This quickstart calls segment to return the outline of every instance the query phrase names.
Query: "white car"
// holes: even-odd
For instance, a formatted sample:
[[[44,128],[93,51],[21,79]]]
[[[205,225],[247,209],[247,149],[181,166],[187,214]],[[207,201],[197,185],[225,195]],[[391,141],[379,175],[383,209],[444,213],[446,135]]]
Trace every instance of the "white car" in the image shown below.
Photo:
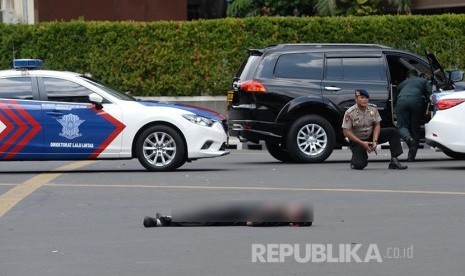
[[[0,70],[0,160],[69,160],[92,159],[126,159],[137,158],[146,169],[153,171],[164,171],[173,170],[183,165],[186,161],[226,155],[225,144],[227,140],[226,119],[222,114],[202,108],[152,101],[141,101],[109,87],[85,75],[70,72],[35,70],[43,63],[39,60],[15,60],[15,70]]]
[[[465,159],[465,91],[457,91],[459,92],[441,93],[435,93],[434,97],[435,111],[431,120],[425,126],[425,135],[426,143],[432,146],[439,148],[447,155],[453,158],[462,160]]]

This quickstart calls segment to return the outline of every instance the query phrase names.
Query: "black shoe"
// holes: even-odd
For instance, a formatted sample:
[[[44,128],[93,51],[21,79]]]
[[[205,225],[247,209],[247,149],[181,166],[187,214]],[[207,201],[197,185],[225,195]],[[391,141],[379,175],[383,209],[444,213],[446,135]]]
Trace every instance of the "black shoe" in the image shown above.
[[[391,162],[389,164],[389,169],[392,169],[403,170],[408,168],[408,166],[404,165],[402,165],[396,157],[392,157],[394,158],[391,158]]]
[[[171,224],[171,217],[169,216],[161,216],[161,214],[158,218],[160,222],[162,225],[163,226],[170,226]]]
[[[157,212],[156,214],[156,218],[159,220],[163,227],[164,226],[170,226],[171,222],[171,216],[165,216],[160,213]]]
[[[417,155],[417,150],[416,148],[413,150],[409,150],[408,155],[407,161],[409,162],[413,162],[415,161],[416,153]]]
[[[415,140],[411,137],[407,139],[406,142],[410,151],[412,151],[416,149],[416,144]]]
[[[146,216],[144,219],[143,223],[144,227],[156,227],[157,225],[157,219],[152,217]]]

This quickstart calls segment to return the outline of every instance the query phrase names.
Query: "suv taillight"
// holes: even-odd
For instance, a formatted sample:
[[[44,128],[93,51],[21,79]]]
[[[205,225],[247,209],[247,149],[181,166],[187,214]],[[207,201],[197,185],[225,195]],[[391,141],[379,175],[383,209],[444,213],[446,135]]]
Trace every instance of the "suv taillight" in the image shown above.
[[[464,102],[465,102],[465,99],[445,99],[443,100],[439,100],[436,104],[438,110],[443,110],[451,108]]]
[[[263,93],[267,92],[267,91],[265,87],[260,81],[254,80],[247,80],[249,81],[245,81],[240,84],[240,89],[245,92],[254,93]]]

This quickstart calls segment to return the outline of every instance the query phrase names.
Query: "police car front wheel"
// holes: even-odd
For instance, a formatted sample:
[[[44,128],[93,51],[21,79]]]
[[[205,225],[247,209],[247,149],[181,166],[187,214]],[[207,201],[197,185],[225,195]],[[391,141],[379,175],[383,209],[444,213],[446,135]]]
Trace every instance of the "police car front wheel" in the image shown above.
[[[154,171],[170,171],[182,166],[185,162],[185,144],[179,132],[168,126],[152,126],[142,132],[137,141],[136,146],[136,153],[140,162],[147,170]]]

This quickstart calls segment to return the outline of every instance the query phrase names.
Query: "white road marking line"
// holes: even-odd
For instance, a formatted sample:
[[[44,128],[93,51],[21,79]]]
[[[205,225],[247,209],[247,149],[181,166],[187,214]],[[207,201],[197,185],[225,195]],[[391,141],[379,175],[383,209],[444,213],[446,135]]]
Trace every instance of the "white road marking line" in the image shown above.
[[[0,183],[0,186],[16,186],[20,184],[6,183]]]
[[[231,186],[206,186],[184,185],[177,186],[171,185],[140,185],[136,184],[132,185],[120,184],[47,184],[44,186],[57,187],[86,187],[93,188],[91,187],[100,188],[137,188],[170,189],[194,189],[217,190],[246,190],[269,191],[288,191],[311,192],[344,192],[367,193],[377,193],[412,194],[435,195],[465,195],[465,192],[440,191],[416,190],[405,190],[383,189],[359,189],[337,188],[295,188],[273,187],[263,187]]]

